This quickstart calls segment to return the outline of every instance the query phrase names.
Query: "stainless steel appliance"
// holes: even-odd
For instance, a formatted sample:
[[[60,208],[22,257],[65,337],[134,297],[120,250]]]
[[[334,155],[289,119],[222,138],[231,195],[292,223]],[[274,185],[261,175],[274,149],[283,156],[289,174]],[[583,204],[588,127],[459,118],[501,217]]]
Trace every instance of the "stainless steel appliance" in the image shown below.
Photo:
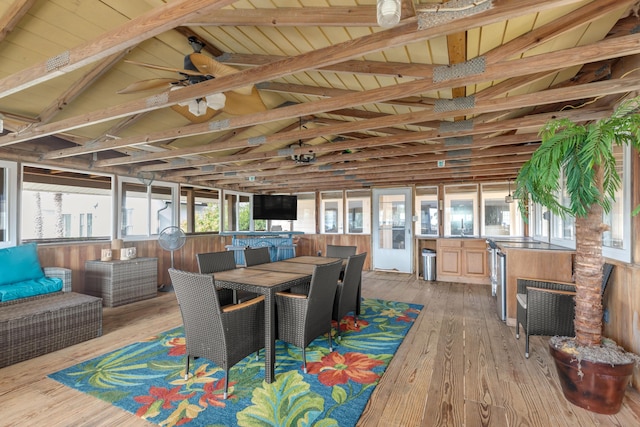
[[[496,292],[495,296],[497,313],[501,321],[506,321],[506,254],[499,249],[496,249]]]
[[[488,255],[488,269],[491,283],[492,295],[495,299],[497,314],[501,321],[506,321],[506,256],[500,249],[492,239],[486,239]]]
[[[498,248],[494,241],[487,239],[486,241],[488,254],[487,258],[488,264],[488,270],[491,284],[492,296],[496,297],[497,279],[497,275],[496,277],[497,269],[497,253]]]

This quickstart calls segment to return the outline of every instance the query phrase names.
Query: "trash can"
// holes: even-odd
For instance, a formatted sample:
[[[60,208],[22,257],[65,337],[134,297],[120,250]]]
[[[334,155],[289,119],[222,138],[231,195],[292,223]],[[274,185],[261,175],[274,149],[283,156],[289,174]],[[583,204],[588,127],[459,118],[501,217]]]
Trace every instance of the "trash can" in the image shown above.
[[[436,280],[436,252],[430,249],[422,249],[423,271],[423,277],[425,281],[432,281]]]

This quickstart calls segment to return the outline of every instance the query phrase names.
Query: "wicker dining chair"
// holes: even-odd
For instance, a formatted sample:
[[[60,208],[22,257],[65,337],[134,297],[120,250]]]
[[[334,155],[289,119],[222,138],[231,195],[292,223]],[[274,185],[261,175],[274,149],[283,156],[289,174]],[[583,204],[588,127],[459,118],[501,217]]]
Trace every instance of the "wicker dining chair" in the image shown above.
[[[336,245],[327,245],[326,257],[347,259],[351,256],[356,254],[357,248],[356,246]],[[341,272],[339,280],[343,280],[344,272]]]
[[[201,357],[211,360],[225,371],[224,399],[228,398],[228,380],[230,368],[247,356],[265,347],[264,326],[264,295],[244,303],[221,308],[215,288],[213,275],[181,271],[171,268],[169,272],[178,302],[183,321],[186,344],[186,359],[185,380],[188,380],[190,359]]]
[[[330,257],[347,259],[349,257],[356,254],[357,248],[356,246],[329,245],[327,245],[326,250],[326,257]]]
[[[233,251],[220,251],[218,252],[213,252],[198,254],[196,256],[200,273],[207,274],[230,270],[237,268],[235,261],[235,255]],[[221,305],[225,305],[231,303],[240,303],[259,296],[257,294],[247,291],[223,289],[218,289],[218,293],[221,300]]]
[[[276,293],[276,305],[279,339],[302,349],[303,367],[304,372],[307,373],[306,356],[306,347],[316,338],[328,332],[329,348],[333,352],[331,333],[332,327],[331,323],[333,304],[337,285],[338,277],[342,267],[342,260],[327,264],[319,265],[314,268],[308,295],[282,292]]]
[[[572,283],[523,278],[517,278],[517,292],[516,296],[517,302],[516,339],[520,338],[520,324],[523,328],[525,333],[525,357],[529,358],[529,337],[533,335],[555,336],[575,336],[574,324],[575,310],[575,284]],[[603,295],[609,281],[613,267],[612,264],[605,263],[603,267],[603,276],[601,288],[601,296]]]
[[[196,256],[199,272],[203,274],[208,274],[235,269],[236,267],[234,255],[233,251],[223,251],[219,252],[198,253]],[[229,289],[218,289],[218,296],[221,306],[223,306],[237,302],[238,300],[237,292]],[[249,299],[248,297],[255,297],[255,294],[249,294],[245,299]]]
[[[336,321],[338,325],[337,332],[340,336],[340,323],[343,317],[349,312],[353,312],[355,325],[357,325],[357,317],[356,313],[357,309],[358,287],[360,283],[363,267],[367,252],[356,255],[350,256],[345,267],[343,280],[338,282],[333,307],[332,319]]]
[[[271,262],[270,251],[269,247],[261,246],[263,247],[246,248],[244,252],[246,265],[248,267],[252,266]]]

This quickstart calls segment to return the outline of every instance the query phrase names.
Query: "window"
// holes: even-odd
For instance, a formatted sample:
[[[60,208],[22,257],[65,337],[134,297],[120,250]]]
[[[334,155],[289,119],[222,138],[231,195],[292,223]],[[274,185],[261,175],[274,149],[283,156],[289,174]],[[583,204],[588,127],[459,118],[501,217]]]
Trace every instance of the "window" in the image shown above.
[[[220,231],[220,190],[182,186],[180,190],[181,194],[180,199],[180,226],[182,230],[191,233],[208,233]]]
[[[612,145],[613,154],[616,159],[616,169],[621,179],[621,188],[616,192],[615,197],[612,203],[611,211],[607,214],[603,214],[603,222],[609,226],[609,230],[606,230],[603,234],[603,255],[615,259],[625,262],[631,262],[631,238],[624,239],[625,230],[632,230],[631,229],[631,197],[630,160],[632,151],[629,145],[623,147]],[[629,231],[625,233],[629,235]]]
[[[15,246],[17,243],[16,233],[17,203],[16,199],[17,189],[17,167],[16,163],[0,161],[0,247]]]
[[[342,191],[338,192],[323,192],[320,194],[321,204],[321,213],[322,217],[321,228],[321,233],[342,233],[343,229],[343,206]]]
[[[252,217],[251,212],[251,196],[248,194],[243,194],[224,191],[223,222],[223,231],[248,231],[252,230],[251,221]]]
[[[416,187],[415,205],[416,215],[419,219],[419,224],[414,231],[417,235],[434,236],[438,236],[439,232],[438,228],[439,224],[438,207],[438,188],[434,186],[434,187]]]
[[[301,231],[305,233],[314,234],[316,233],[316,212],[315,193],[299,193],[297,196],[297,220],[293,221],[293,231]]]
[[[78,240],[99,239],[111,239],[113,227],[112,214],[112,177],[65,170],[56,170],[24,165],[23,170],[23,179],[21,203],[21,241],[36,240],[74,239]],[[87,225],[91,217],[91,228]]]
[[[176,224],[177,214],[174,210],[176,203],[178,188],[177,184],[155,182],[151,185],[146,185],[130,178],[121,178],[121,204],[120,237],[139,236],[148,236],[157,235],[165,228]]]
[[[488,184],[482,184],[481,191],[482,204],[481,202],[483,221],[481,235],[488,236],[524,236],[524,231],[523,223],[518,208],[517,201],[513,200],[509,204],[505,198],[512,195],[509,183],[490,183]]]
[[[551,243],[571,248],[575,248],[575,218],[569,215],[564,216],[552,215],[551,220],[551,234],[550,238]],[[570,204],[570,199],[566,189],[564,176],[561,176],[562,182],[560,193],[558,197],[560,204],[568,207]]]
[[[478,186],[474,184],[470,185],[457,185],[445,186],[444,191],[444,203],[445,207],[444,214],[444,236],[478,235],[477,214]]]
[[[532,204],[529,210],[529,225],[530,235],[535,239],[540,241],[549,242],[549,236],[550,216],[551,214],[545,207],[538,203]]]
[[[356,234],[371,234],[371,190],[353,190],[346,192],[347,208],[347,233]]]

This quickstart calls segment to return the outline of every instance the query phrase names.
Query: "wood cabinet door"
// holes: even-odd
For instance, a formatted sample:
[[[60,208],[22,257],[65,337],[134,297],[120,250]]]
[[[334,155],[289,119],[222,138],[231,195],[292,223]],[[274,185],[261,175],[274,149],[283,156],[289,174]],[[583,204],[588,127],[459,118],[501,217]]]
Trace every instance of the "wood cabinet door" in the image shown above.
[[[441,247],[437,262],[438,267],[437,275],[454,275],[458,276],[462,274],[462,253],[461,249],[457,248]]]

